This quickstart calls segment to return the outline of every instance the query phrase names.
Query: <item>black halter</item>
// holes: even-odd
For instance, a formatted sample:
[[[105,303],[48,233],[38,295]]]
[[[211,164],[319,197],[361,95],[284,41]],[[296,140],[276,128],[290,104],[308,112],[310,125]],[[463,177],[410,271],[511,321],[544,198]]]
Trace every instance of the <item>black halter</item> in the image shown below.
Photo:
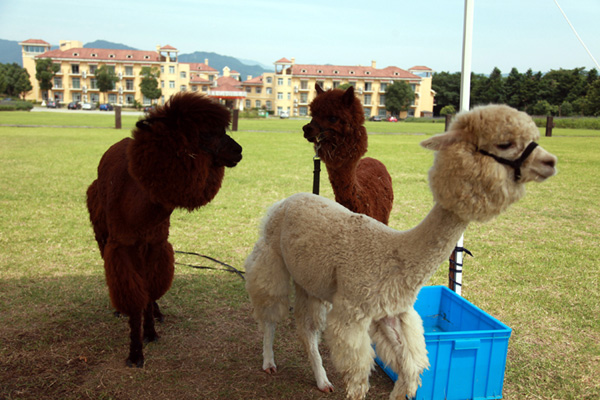
[[[519,158],[515,160],[510,160],[500,157],[499,157],[484,150],[478,149],[479,153],[494,158],[498,162],[505,165],[512,167],[515,171],[514,179],[517,181],[521,178],[521,172],[520,168],[525,161],[531,154],[538,145],[536,142],[531,142],[525,149]]]

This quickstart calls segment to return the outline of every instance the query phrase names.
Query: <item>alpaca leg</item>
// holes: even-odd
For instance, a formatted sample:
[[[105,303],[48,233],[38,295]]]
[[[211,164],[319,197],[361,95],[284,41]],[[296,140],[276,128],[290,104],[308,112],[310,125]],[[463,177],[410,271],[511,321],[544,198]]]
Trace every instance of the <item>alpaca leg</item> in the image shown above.
[[[130,336],[130,353],[126,363],[130,366],[142,367],[144,362],[142,347],[142,313],[149,303],[149,298],[143,278],[138,273],[140,260],[137,246],[126,246],[109,240],[104,250],[104,263],[106,279],[112,304],[120,312],[129,316]]]
[[[160,338],[155,329],[154,318],[154,306],[155,302],[150,302],[144,311],[143,336],[144,343],[154,342]]]
[[[356,319],[356,314],[360,313],[358,309],[354,315],[350,312],[351,308],[341,302],[334,301],[333,308],[327,318],[327,327],[325,331],[325,338],[330,348],[333,362],[337,370],[342,374],[346,387],[346,399],[359,400],[364,399],[369,387],[368,379],[374,363],[374,352],[370,344],[368,329],[371,321],[367,318]]]
[[[371,336],[376,345],[378,355],[383,362],[397,372],[398,377],[391,395],[389,399],[404,399],[406,395],[410,398],[415,396],[417,390],[421,383],[420,375],[429,365],[424,337],[424,332],[421,318],[415,310],[412,308],[407,311],[396,316],[388,317],[373,323],[371,331]]]
[[[157,321],[161,323],[164,322],[164,316],[160,310],[159,306],[155,300],[153,303],[154,308],[153,311],[153,316],[155,319]]]
[[[141,327],[142,323],[142,312],[132,314],[129,318],[130,334],[130,350],[129,355],[126,361],[127,366],[132,367],[142,368],[144,364],[143,348]]]
[[[269,248],[265,243],[264,239],[259,239],[252,252],[248,257],[244,265],[246,273],[246,286],[253,308],[253,315],[264,334],[263,341],[263,370],[268,373],[276,373],[276,365],[274,359],[273,346],[276,324],[288,315],[289,305],[290,276],[281,257]]]
[[[326,316],[326,306],[318,299],[310,297],[300,286],[296,285],[296,298],[294,311],[296,319],[296,325],[299,337],[303,344],[307,352],[318,388],[322,391],[328,393],[334,391],[334,387],[327,378],[326,372],[323,366],[322,359],[318,347],[320,333],[324,327]]]

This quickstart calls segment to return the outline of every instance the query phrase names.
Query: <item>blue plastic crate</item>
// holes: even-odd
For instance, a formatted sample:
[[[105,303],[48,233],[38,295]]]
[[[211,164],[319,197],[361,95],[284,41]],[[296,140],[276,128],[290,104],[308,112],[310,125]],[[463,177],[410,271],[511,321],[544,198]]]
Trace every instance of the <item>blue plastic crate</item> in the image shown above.
[[[460,400],[501,399],[508,346],[508,342],[512,331],[509,327],[472,304],[444,286],[422,287],[414,307],[423,320],[430,367],[421,374],[422,384],[416,395],[416,400]],[[397,375],[376,356],[376,361],[393,380],[397,380]]]

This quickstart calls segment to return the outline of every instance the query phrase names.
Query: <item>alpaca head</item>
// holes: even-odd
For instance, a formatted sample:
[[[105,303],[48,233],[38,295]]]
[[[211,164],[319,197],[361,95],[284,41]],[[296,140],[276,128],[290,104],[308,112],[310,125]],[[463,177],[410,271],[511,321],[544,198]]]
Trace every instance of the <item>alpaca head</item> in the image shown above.
[[[523,196],[525,192],[524,184],[533,181],[540,182],[556,174],[556,157],[534,143],[539,137],[539,131],[532,119],[525,113],[504,105],[489,105],[477,107],[470,111],[458,114],[446,133],[435,136],[422,142],[423,147],[436,151],[434,164],[429,173],[430,185],[436,202],[445,208],[454,212],[465,220],[486,221],[495,217]]]
[[[354,88],[350,87],[346,90],[336,89],[325,91],[316,83],[317,97],[309,104],[312,117],[311,122],[303,127],[304,137],[310,142],[314,143],[317,154],[328,166],[335,168],[349,162],[357,161],[367,152],[367,133],[364,127],[364,112],[360,101],[354,94]]]
[[[139,120],[133,132],[133,140],[128,149],[129,172],[149,194],[151,200],[170,208],[182,207],[191,210],[209,202],[219,190],[224,173],[224,167],[234,167],[242,158],[242,147],[225,133],[230,121],[230,111],[222,105],[206,97],[188,92],[175,94],[164,106],[158,106],[147,115],[145,119]]]

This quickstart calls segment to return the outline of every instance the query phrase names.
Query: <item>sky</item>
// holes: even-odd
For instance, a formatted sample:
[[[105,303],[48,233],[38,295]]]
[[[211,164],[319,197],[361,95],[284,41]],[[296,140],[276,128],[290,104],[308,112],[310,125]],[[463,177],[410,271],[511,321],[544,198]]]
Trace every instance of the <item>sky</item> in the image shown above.
[[[396,66],[405,69],[419,65],[427,66],[437,72],[460,72],[462,63],[463,32],[465,0],[356,1],[352,0],[212,0],[104,0],[98,1],[66,0],[0,0],[0,39],[21,41],[29,39],[42,39],[56,46],[60,40],[78,40],[84,43],[103,40],[124,44],[142,50],[155,50],[157,45],[172,45],[182,54],[204,51],[258,62],[268,67],[281,58],[295,59],[298,64],[369,65],[375,60],[378,68]],[[553,0],[474,0],[472,59],[472,72],[488,74],[496,67],[506,74],[514,67],[523,73],[529,69],[545,72],[553,69],[598,68],[575,34]],[[600,0],[556,0],[595,59],[600,61]]]

